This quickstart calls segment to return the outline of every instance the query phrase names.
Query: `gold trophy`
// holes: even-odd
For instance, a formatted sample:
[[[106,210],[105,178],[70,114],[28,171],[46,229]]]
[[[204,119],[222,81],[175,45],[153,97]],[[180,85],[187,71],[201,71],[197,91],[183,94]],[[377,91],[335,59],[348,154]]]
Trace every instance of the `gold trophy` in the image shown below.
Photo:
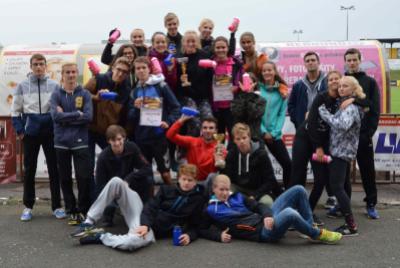
[[[223,155],[224,145],[223,143],[225,139],[225,134],[217,133],[219,134],[213,134],[213,138],[217,141],[217,145],[215,151],[215,167],[222,169],[224,168],[226,163],[224,158]]]
[[[181,58],[177,58],[178,63],[181,64],[182,74],[185,75],[187,74],[187,65],[186,65],[188,61],[188,57],[183,57]],[[185,81],[182,81],[182,87],[187,87],[191,86],[191,84],[186,78]]]

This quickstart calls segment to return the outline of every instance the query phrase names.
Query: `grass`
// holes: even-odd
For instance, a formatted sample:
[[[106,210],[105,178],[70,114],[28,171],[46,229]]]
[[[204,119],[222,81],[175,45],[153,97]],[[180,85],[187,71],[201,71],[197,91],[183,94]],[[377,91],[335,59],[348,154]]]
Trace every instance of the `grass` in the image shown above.
[[[400,114],[400,87],[391,87],[391,113]]]

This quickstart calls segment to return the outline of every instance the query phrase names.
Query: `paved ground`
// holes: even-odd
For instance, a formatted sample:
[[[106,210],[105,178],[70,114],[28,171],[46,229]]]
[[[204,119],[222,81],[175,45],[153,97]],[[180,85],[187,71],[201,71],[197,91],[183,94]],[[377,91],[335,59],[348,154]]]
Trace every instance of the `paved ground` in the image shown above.
[[[229,244],[223,244],[200,239],[187,247],[173,247],[171,240],[159,240],[156,244],[132,253],[114,250],[101,245],[81,246],[67,236],[74,228],[67,225],[65,220],[54,220],[49,210],[47,184],[38,185],[38,195],[40,199],[35,207],[33,221],[28,223],[19,222],[19,215],[23,207],[19,200],[22,190],[19,184],[0,186],[0,228],[1,232],[0,253],[0,267],[154,267],[313,267],[400,267],[400,185],[379,185],[380,196],[379,211],[382,219],[373,221],[365,218],[363,205],[361,201],[363,194],[359,185],[354,186],[353,204],[356,218],[359,224],[360,236],[356,237],[343,239],[339,245],[319,245],[310,243],[306,240],[299,238],[296,232],[290,232],[279,244],[263,244],[237,240]],[[337,227],[342,221],[327,219],[324,215],[325,211],[320,207],[317,212],[330,228]],[[117,226],[109,231],[123,233],[127,230],[121,218],[117,218]]]

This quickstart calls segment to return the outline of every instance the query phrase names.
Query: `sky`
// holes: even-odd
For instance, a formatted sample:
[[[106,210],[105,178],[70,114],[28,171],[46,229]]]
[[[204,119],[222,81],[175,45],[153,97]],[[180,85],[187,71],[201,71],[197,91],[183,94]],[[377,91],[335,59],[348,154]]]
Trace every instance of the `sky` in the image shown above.
[[[109,30],[116,27],[121,28],[123,38],[128,38],[131,30],[135,28],[144,28],[147,39],[156,31],[165,31],[163,24],[163,17],[168,12],[175,12],[180,19],[180,32],[183,33],[187,30],[197,30],[201,18],[209,18],[215,21],[215,28],[213,36],[223,35],[228,36],[227,28],[234,16],[240,18],[241,22],[238,32],[250,31],[254,33],[258,42],[297,41],[297,35],[293,34],[293,30],[303,30],[299,40],[307,41],[346,40],[346,12],[340,10],[340,6],[355,6],[355,10],[349,12],[349,40],[357,40],[361,38],[400,38],[400,0],[394,0],[273,0],[248,0],[244,1],[232,0],[201,0],[197,1],[189,0],[147,0],[141,1],[129,0],[0,0],[0,7],[1,13],[0,20],[0,44],[4,45],[23,44],[42,44],[54,42],[79,43],[98,43],[102,40],[107,39]]]

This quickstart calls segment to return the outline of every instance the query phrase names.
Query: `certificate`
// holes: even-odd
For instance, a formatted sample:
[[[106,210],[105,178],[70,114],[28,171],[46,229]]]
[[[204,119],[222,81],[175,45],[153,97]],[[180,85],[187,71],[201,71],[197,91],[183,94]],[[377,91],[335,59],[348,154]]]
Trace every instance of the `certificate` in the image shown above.
[[[143,100],[142,105],[140,111],[140,126],[151,126],[158,127],[161,125],[162,117],[162,98],[157,98],[145,97]]]
[[[232,87],[232,77],[227,75],[215,75],[213,81],[213,89],[212,87],[213,93],[213,100],[214,102],[225,101],[232,101],[233,99],[233,94],[231,89]]]

